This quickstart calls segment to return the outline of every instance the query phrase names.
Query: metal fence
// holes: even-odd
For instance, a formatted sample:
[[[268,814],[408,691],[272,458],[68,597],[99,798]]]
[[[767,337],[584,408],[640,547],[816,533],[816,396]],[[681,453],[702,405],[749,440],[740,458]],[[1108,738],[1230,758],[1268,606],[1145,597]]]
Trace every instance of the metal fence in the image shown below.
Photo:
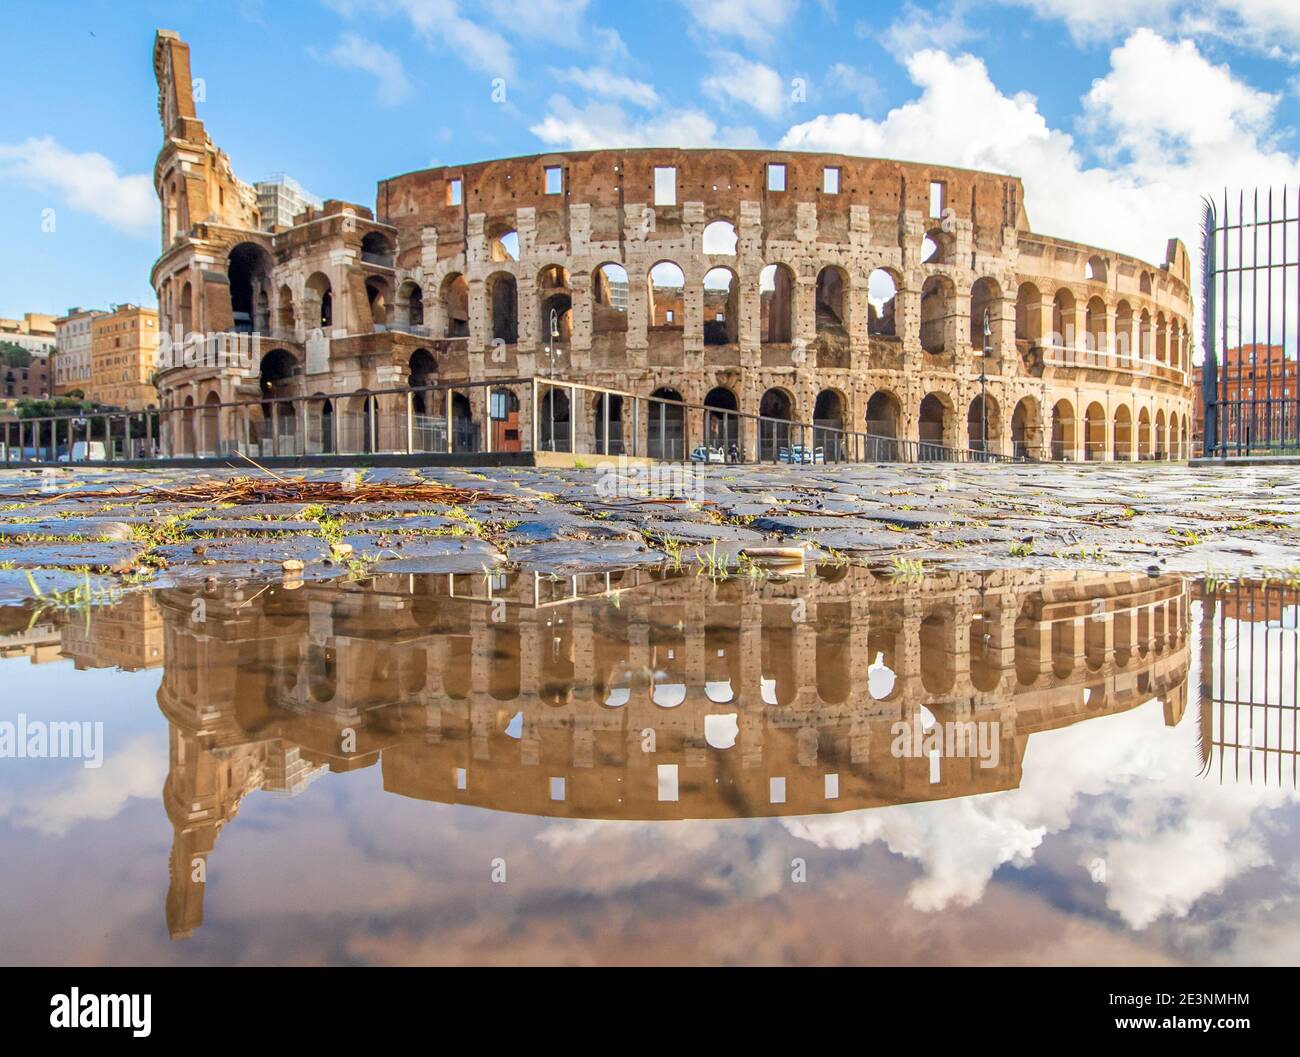
[[[1284,455],[1300,453],[1300,372],[1297,360],[1297,329],[1300,324],[1300,189],[1256,191],[1205,201],[1202,236],[1204,361],[1202,371],[1203,433],[1202,454],[1207,457]]]
[[[627,456],[698,464],[728,463],[957,462],[986,463],[1020,461],[1043,454],[1023,447],[1014,454],[955,447],[933,436],[910,440],[888,435],[888,428],[874,424],[880,432],[848,430],[827,419],[809,423],[555,379],[518,378],[369,391],[282,395],[232,402],[218,401],[133,413],[120,412],[0,422],[3,463],[114,462],[119,460],[261,458],[383,454],[497,455],[515,452],[556,452],[582,456]]]

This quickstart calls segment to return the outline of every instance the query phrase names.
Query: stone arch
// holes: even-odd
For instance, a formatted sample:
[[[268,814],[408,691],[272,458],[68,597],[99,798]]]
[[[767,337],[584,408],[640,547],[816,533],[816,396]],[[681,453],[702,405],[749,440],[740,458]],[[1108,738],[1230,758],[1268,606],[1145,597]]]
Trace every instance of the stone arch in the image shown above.
[[[623,436],[624,401],[621,395],[597,393],[592,396],[591,405],[595,453],[615,455],[622,454],[625,450]],[[608,401],[608,445],[606,441],[606,401]]]
[[[1158,409],[1155,416],[1155,436],[1154,457],[1158,460],[1164,460],[1168,457],[1167,448],[1166,423],[1165,413],[1163,409]]]
[[[709,256],[735,256],[737,252],[738,235],[734,223],[724,218],[718,218],[705,225],[702,236],[702,252]]]
[[[1056,402],[1052,410],[1051,459],[1061,461],[1073,459],[1076,448],[1076,438],[1075,411],[1072,403],[1068,400],[1063,399]]]
[[[1085,347],[1091,350],[1104,351],[1107,347],[1107,311],[1105,303],[1100,296],[1092,296],[1085,306]]]
[[[815,401],[813,415],[813,447],[822,449],[825,462],[842,461],[847,456],[844,437],[846,400],[842,392],[832,387],[819,391]]]
[[[439,301],[445,319],[444,336],[450,338],[469,337],[469,290],[468,283],[464,275],[458,272],[452,272],[445,277],[439,286]]]
[[[1114,346],[1119,358],[1129,358],[1133,352],[1133,334],[1134,314],[1131,304],[1126,300],[1120,300],[1116,306]]]
[[[295,333],[296,321],[293,294],[288,284],[282,284],[278,290],[276,310],[276,329],[286,337],[291,337]]]
[[[306,321],[309,330],[320,328],[329,329],[333,324],[333,302],[331,282],[327,276],[320,272],[315,272],[307,278],[304,288],[304,302]]]
[[[1106,457],[1106,429],[1107,417],[1101,403],[1093,401],[1086,409],[1084,426],[1085,434],[1085,459],[1089,461],[1104,461]]]
[[[541,448],[548,451],[571,451],[570,428],[572,410],[568,393],[563,389],[553,386],[546,386],[542,392],[537,412],[538,416],[538,429]]]
[[[220,434],[220,395],[215,391],[209,391],[203,401],[199,431],[200,443],[199,450],[201,454],[208,455],[220,454],[221,441]]]
[[[729,268],[719,266],[710,269],[703,278],[703,340],[705,345],[735,345],[738,340],[739,296],[739,282],[735,273]]]
[[[540,324],[538,333],[543,344],[550,340],[565,342],[571,341],[573,328],[572,293],[569,271],[560,265],[552,264],[540,269],[537,278],[537,288],[540,307]]]
[[[868,334],[875,336],[899,336],[898,316],[898,294],[901,284],[901,277],[894,270],[884,267],[875,269],[868,275]]]
[[[596,267],[592,274],[592,333],[610,333],[627,332],[629,286],[627,271],[622,265],[614,262],[606,262]]]
[[[194,331],[193,302],[193,291],[191,282],[187,281],[182,285],[180,298],[179,319],[183,339]]]
[[[365,263],[391,268],[394,263],[394,244],[392,240],[386,233],[375,230],[370,230],[362,238],[360,247],[361,255],[361,260]]]
[[[793,339],[794,272],[787,264],[773,263],[765,266],[760,273],[760,307],[761,339],[762,343],[789,344]]]
[[[1132,459],[1133,431],[1132,414],[1127,404],[1120,404],[1114,411],[1113,438],[1113,458],[1118,461],[1126,461]]]
[[[848,273],[838,265],[827,265],[819,271],[816,278],[815,299],[815,321],[817,333],[827,332],[833,335],[847,337],[849,321],[847,317],[849,280]]]
[[[1025,282],[1018,286],[1016,308],[1016,339],[1036,344],[1041,340],[1042,330],[1041,322],[1042,310],[1042,296],[1038,287],[1031,282]]]
[[[1011,423],[1012,454],[1017,457],[1041,457],[1043,446],[1041,422],[1041,411],[1039,401],[1034,396],[1026,396],[1018,401],[1014,408]]]
[[[990,348],[996,348],[1000,332],[1000,313],[1002,298],[1001,286],[992,277],[981,277],[974,282],[971,289],[969,320],[969,340],[973,349],[983,349],[986,342],[984,315],[987,311],[989,332],[987,336],[987,343]]]
[[[1146,407],[1140,409],[1138,416],[1138,429],[1137,433],[1138,447],[1138,460],[1150,460],[1152,451],[1151,442],[1151,421],[1149,411]]]
[[[651,401],[648,406],[647,439],[648,455],[653,458],[682,462],[688,454],[685,450],[685,410],[681,393],[671,386],[662,386],[651,392]]]
[[[685,276],[679,265],[669,260],[663,260],[654,264],[647,273],[649,327],[682,330],[684,325]]]
[[[227,255],[227,274],[231,299],[232,329],[237,333],[270,334],[269,301],[273,261],[266,249],[258,243],[246,241],[236,244]]]
[[[954,409],[951,398],[941,392],[930,392],[920,402],[918,418],[919,458],[923,461],[943,460],[951,456],[949,449],[953,447]]]
[[[938,227],[931,229],[923,236],[920,249],[920,260],[921,264],[936,265],[951,262],[955,250],[956,242],[954,235]]]
[[[776,461],[780,456],[782,450],[790,447],[791,430],[789,423],[794,419],[794,396],[786,389],[778,386],[765,391],[759,403],[759,459],[765,461]]]
[[[729,461],[740,457],[741,431],[741,421],[738,415],[739,401],[734,391],[728,387],[719,385],[710,390],[704,398],[704,419],[705,441],[712,448],[721,448]]]
[[[1107,282],[1108,271],[1106,262],[1100,255],[1093,255],[1086,261],[1084,278],[1088,281],[1103,283]]]
[[[921,292],[921,320],[920,337],[923,350],[930,353],[939,354],[947,351],[947,325],[954,296],[954,285],[947,276],[933,275],[926,279]]]
[[[401,283],[398,289],[395,305],[395,323],[414,328],[424,326],[424,313],[423,292],[419,283],[412,279],[407,279]]]
[[[1057,347],[1071,347],[1075,345],[1076,338],[1075,329],[1075,318],[1076,302],[1073,292],[1067,288],[1060,288],[1053,297],[1052,344]]]
[[[517,231],[508,223],[498,222],[487,227],[485,233],[488,242],[489,260],[495,263],[501,263],[511,261],[518,261],[520,257],[519,239]]]
[[[985,452],[995,452],[999,450],[998,438],[1001,434],[1002,423],[1000,407],[996,398],[989,394],[976,395],[969,405],[967,417],[967,448],[972,451]]]
[[[902,418],[902,405],[895,393],[882,388],[871,395],[867,403],[865,428],[870,437],[871,450],[868,454],[872,461],[892,461],[897,459],[897,444]]]
[[[391,288],[387,279],[381,276],[372,275],[366,277],[365,288],[372,324],[375,330],[385,330],[389,319],[389,313],[391,297]]]
[[[490,312],[491,334],[492,340],[502,342],[508,345],[518,343],[518,302],[517,281],[514,275],[508,272],[498,271],[490,275],[486,281],[487,298]]]
[[[922,619],[920,629],[920,661],[922,686],[929,695],[944,695],[954,690],[956,675],[953,649],[954,639],[955,615],[951,606],[943,605],[932,610]]]

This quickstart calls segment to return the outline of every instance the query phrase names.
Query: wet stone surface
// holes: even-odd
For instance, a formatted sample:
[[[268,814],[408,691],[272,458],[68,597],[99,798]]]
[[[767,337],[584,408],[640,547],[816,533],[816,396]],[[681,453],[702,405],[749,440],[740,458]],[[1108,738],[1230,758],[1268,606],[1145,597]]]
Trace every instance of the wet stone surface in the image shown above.
[[[36,569],[104,573],[115,586],[127,588],[165,579],[351,575],[395,562],[432,573],[512,565],[560,572],[659,562],[705,564],[721,555],[732,569],[748,548],[805,544],[811,557],[880,567],[903,562],[966,570],[1008,567],[1176,572],[1229,577],[1279,575],[1300,567],[1300,473],[1285,467],[1198,469],[1166,464],[975,466],[918,465],[802,467],[738,466],[680,469],[670,488],[649,491],[638,476],[594,469],[372,469],[316,468],[293,472],[294,480],[410,486],[436,484],[463,490],[460,504],[414,501],[200,503],[175,497],[155,503],[115,493],[210,483],[254,475],[256,471],[114,470],[0,471],[0,572]],[[0,600],[31,596],[24,573],[0,584]]]

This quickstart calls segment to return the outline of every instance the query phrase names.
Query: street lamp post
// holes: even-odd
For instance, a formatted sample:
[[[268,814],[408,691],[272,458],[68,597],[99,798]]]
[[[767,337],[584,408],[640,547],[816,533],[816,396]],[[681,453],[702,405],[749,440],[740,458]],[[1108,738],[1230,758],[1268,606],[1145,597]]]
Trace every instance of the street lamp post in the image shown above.
[[[555,357],[554,342],[558,335],[558,322],[557,309],[551,308],[549,316],[549,330],[546,350],[548,362],[548,378],[551,383],[548,389],[547,399],[548,403],[549,433],[550,450],[555,451],[554,416],[554,361]]]

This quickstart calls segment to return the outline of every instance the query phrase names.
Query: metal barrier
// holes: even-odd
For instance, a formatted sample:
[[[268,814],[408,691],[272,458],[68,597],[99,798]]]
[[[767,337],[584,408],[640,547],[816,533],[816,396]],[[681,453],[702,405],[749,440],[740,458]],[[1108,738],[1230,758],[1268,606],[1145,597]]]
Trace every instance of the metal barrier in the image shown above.
[[[917,441],[838,427],[824,420],[808,423],[629,392],[565,380],[532,377],[473,382],[450,382],[379,390],[286,395],[231,402],[218,401],[132,413],[121,412],[0,422],[3,463],[111,462],[124,460],[298,457],[381,454],[497,455],[514,452],[556,452],[582,456],[632,456],[675,462],[809,464],[857,462],[942,462],[983,463],[1028,461],[1030,452],[1023,446],[1013,455],[948,446],[929,438]]]
[[[1233,204],[1225,191],[1221,205],[1205,200],[1202,239],[1205,358],[1202,371],[1203,453],[1205,457],[1286,455],[1300,453],[1300,390],[1295,329],[1300,320],[1300,190],[1284,189],[1276,198],[1271,188],[1262,202],[1258,189],[1249,198],[1241,191]]]

